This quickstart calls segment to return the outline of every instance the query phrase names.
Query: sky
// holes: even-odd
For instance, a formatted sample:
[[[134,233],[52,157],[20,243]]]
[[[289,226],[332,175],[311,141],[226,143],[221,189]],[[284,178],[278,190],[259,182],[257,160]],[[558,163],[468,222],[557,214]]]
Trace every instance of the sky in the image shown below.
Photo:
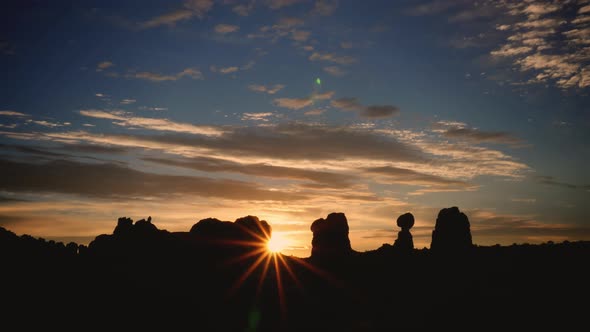
[[[269,0],[105,1],[25,1],[2,1],[0,15],[0,225],[19,234],[87,244],[97,235],[112,232],[118,217],[148,218],[160,229],[187,231],[199,220],[211,217],[231,221],[250,214],[270,222],[274,232],[289,240],[285,253],[304,257],[310,255],[312,222],[332,212],[344,212],[348,218],[352,248],[361,251],[376,249],[397,238],[396,218],[409,211],[417,218],[412,231],[416,248],[429,247],[438,210],[456,205],[469,217],[474,243],[482,245],[590,240],[590,177],[587,165],[590,161],[590,1],[430,0],[423,1]]]

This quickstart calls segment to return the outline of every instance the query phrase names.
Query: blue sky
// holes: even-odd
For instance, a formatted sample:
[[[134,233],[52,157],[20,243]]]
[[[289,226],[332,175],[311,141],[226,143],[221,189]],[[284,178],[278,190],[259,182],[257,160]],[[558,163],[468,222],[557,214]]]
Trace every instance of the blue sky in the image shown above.
[[[125,215],[138,219],[151,215],[159,228],[187,231],[196,221],[209,217],[231,220],[250,214],[257,215],[292,242],[288,252],[303,256],[309,254],[311,222],[336,210],[348,214],[353,248],[366,251],[395,240],[397,216],[408,211],[415,214],[414,243],[427,247],[438,209],[457,205],[470,217],[475,244],[496,244],[589,239],[590,178],[585,167],[589,161],[590,1],[431,1],[193,0],[189,1],[94,1],[77,2],[9,1],[2,5],[0,29],[0,134],[2,172],[7,175],[0,183],[0,225],[19,233],[87,243],[94,235],[110,232],[117,217]]]

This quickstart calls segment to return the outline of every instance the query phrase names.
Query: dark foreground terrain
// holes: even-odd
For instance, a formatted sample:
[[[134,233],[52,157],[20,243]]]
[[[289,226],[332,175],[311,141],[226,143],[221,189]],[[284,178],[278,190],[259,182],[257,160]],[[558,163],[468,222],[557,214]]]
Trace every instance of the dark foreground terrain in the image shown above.
[[[122,217],[112,235],[100,235],[87,247],[72,243],[67,245],[14,234],[0,227],[0,278],[2,310],[2,330],[29,330],[40,328],[47,330],[114,330],[133,329],[199,331],[322,331],[489,330],[588,330],[590,242],[566,242],[558,244],[523,245],[483,247],[469,245],[434,245],[428,250],[414,250],[409,229],[414,224],[400,217],[398,224],[403,229],[395,245],[386,245],[374,251],[359,253],[350,249],[345,215],[333,214],[314,223],[313,255],[307,259],[269,254],[264,247],[264,238],[270,235],[270,225],[253,217],[246,217],[230,223],[209,219],[198,222],[189,232],[172,233],[157,229],[150,219],[134,222]],[[449,241],[462,241],[460,236]]]

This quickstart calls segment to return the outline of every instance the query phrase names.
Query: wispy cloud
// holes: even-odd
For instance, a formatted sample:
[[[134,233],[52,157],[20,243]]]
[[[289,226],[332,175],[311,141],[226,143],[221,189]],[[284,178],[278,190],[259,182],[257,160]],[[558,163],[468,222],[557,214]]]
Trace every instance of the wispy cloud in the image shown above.
[[[245,121],[257,121],[268,122],[270,117],[272,117],[275,115],[271,112],[260,112],[258,113],[243,113],[242,116],[242,120]]]
[[[310,98],[276,98],[278,99],[274,99],[274,104],[280,107],[297,110],[307,107],[313,104],[313,100]]]
[[[17,117],[29,117],[30,115],[24,113],[8,110],[4,110],[0,111],[0,116]]]
[[[269,86],[255,84],[251,84],[247,87],[251,90],[257,92],[261,92],[270,94],[274,94],[285,88],[285,85],[281,84],[267,85]]]
[[[474,141],[479,142],[483,142],[498,143],[503,144],[518,145],[523,144],[523,141],[509,133],[504,132],[484,131],[479,130],[474,128],[451,128],[444,131],[443,135],[448,138],[465,139]]]
[[[96,71],[99,72],[104,71],[104,70],[114,66],[114,65],[115,64],[110,61],[102,61],[97,64]]]
[[[176,81],[182,78],[187,77],[193,79],[204,79],[203,75],[199,69],[195,68],[186,68],[180,72],[173,74],[163,74],[152,72],[143,71],[139,72],[130,72],[124,75],[126,78],[139,79],[154,82]]]
[[[26,121],[28,122],[26,123],[30,123],[46,127],[51,128],[53,128],[67,126],[71,125],[71,123],[69,122],[62,122],[64,123],[56,122],[52,122],[44,120],[34,120],[30,119]]]
[[[213,72],[224,74],[228,74],[233,73],[239,71],[239,67],[235,66],[223,67],[218,67],[213,65],[209,67],[212,73]]]
[[[274,104],[281,107],[298,110],[312,105],[317,101],[329,100],[334,96],[334,91],[329,91],[322,93],[314,93],[308,97],[302,98],[280,98],[274,99]]]
[[[254,8],[255,0],[251,0],[246,4],[239,4],[233,7],[232,11],[238,15],[243,16],[249,16],[251,12],[252,12]]]
[[[109,111],[88,109],[86,110],[80,110],[79,113],[84,116],[94,118],[114,120],[113,124],[124,127],[137,128],[143,128],[151,130],[162,131],[179,132],[209,136],[219,136],[224,132],[219,128],[208,126],[202,126],[179,122],[175,122],[164,118],[154,118],[140,117],[121,111]]]
[[[468,127],[465,123],[449,121],[438,121],[433,127],[433,131],[440,133],[443,137],[461,140],[466,140],[478,143],[486,143],[505,144],[517,147],[522,147],[526,143],[521,139],[508,132],[494,131],[485,131],[475,128]]]
[[[248,127],[186,127],[165,119],[151,119],[104,111],[88,110],[85,115],[112,120],[114,124],[129,127],[139,127],[161,131],[188,133],[208,131],[200,135],[168,135],[160,133],[152,135],[129,135],[95,134],[84,132],[64,132],[30,133],[0,132],[1,136],[25,140],[55,141],[66,144],[93,144],[156,150],[183,156],[215,157],[242,163],[258,163],[263,160],[276,166],[283,166],[308,168],[312,165],[321,165],[328,169],[336,169],[357,175],[364,174],[357,171],[360,167],[366,169],[365,176],[371,178],[392,176],[413,178],[414,185],[425,187],[414,193],[423,194],[430,192],[475,190],[464,182],[483,175],[520,179],[531,168],[499,150],[475,145],[471,142],[450,142],[441,140],[437,133],[430,134],[423,131],[373,129],[369,126],[351,127],[338,127],[297,123]],[[425,175],[404,173],[404,169]]]
[[[266,25],[259,28],[258,32],[248,34],[247,38],[255,38],[270,39],[273,43],[280,39],[289,37],[297,42],[305,42],[310,36],[312,32],[300,29],[305,23],[302,19],[294,17],[282,17],[273,25]]]
[[[325,113],[326,110],[325,109],[317,108],[316,109],[312,109],[308,111],[305,112],[304,115],[313,116],[317,116],[322,114]]]
[[[156,111],[160,112],[161,111],[168,111],[168,108],[166,107],[155,107],[141,106],[137,108],[140,110]]]
[[[336,55],[332,53],[323,53],[315,52],[309,56],[309,60],[314,61],[323,61],[332,62],[343,65],[348,65],[356,62],[357,61],[355,57],[349,56],[344,56]]]
[[[52,192],[72,194],[94,197],[158,197],[173,195],[191,195],[241,200],[286,201],[304,199],[303,195],[281,191],[264,189],[258,184],[241,181],[200,177],[165,175],[141,172],[133,169],[113,164],[89,164],[71,161],[59,160],[42,164],[33,164],[4,160],[0,160],[0,169],[2,174],[11,174],[10,179],[3,180],[0,184],[0,189],[11,191],[23,191]]]
[[[146,29],[158,27],[163,25],[174,26],[179,22],[188,20],[194,17],[201,19],[203,19],[207,13],[211,10],[214,4],[213,0],[185,0],[184,4],[184,8],[177,9],[152,18],[143,22],[136,23],[139,29]]]
[[[505,34],[505,40],[489,52],[491,62],[501,65],[510,63],[512,76],[504,81],[515,85],[550,84],[562,89],[581,89],[590,86],[590,52],[588,48],[590,37],[590,18],[583,9],[587,2],[534,0],[526,1],[493,1],[475,2],[467,0],[448,1],[440,0],[432,0],[410,8],[406,12],[411,15],[446,15],[450,22],[461,24],[471,21],[490,22],[494,31],[490,33],[481,33],[476,36],[453,40],[451,44],[460,48],[484,45],[494,41],[495,36]]]
[[[229,172],[262,177],[282,179],[288,179],[314,182],[332,188],[343,188],[350,187],[357,178],[349,174],[312,170],[301,168],[277,166],[259,163],[240,163],[221,159],[202,157],[197,158],[177,159],[149,158],[144,158],[144,160],[165,165],[188,168],[206,172]]]
[[[339,2],[338,0],[317,0],[314,5],[313,10],[312,8],[311,14],[314,15],[329,16],[333,14],[336,10],[338,8]]]
[[[215,73],[219,73],[223,75],[239,72],[237,71],[244,71],[252,69],[255,64],[254,60],[249,62],[241,66],[225,66],[227,67],[212,65],[209,68],[210,71]]]
[[[563,188],[574,189],[579,189],[583,190],[590,191],[590,185],[580,184],[574,184],[561,181],[552,176],[536,176],[535,178],[537,182],[541,183],[542,184],[554,186]]]
[[[336,66],[328,66],[323,68],[323,71],[327,72],[329,74],[334,76],[339,77],[346,75],[346,71],[342,70],[340,67]]]
[[[437,175],[422,173],[410,169],[388,166],[382,166],[363,169],[364,172],[377,176],[377,181],[384,183],[392,183],[403,184],[415,186],[424,186],[430,188],[431,192],[440,191],[447,191],[450,189],[459,189],[462,191],[475,187],[475,186],[464,181],[445,178]]]
[[[188,9],[178,9],[152,18],[146,21],[138,23],[138,27],[141,29],[146,29],[153,28],[164,25],[171,26],[175,26],[178,22],[188,20],[194,17],[195,13]]]
[[[580,239],[587,238],[590,233],[590,228],[585,225],[568,224],[563,222],[559,223],[548,223],[540,221],[538,216],[532,215],[504,214],[482,209],[464,211],[470,219],[474,241],[484,245],[492,245],[498,243],[510,244],[516,242],[516,239],[522,239],[519,241],[538,243],[550,240],[557,241],[568,239]]]
[[[551,83],[562,89],[590,87],[590,54],[587,47],[590,36],[589,18],[584,15],[584,5],[567,2],[555,2],[549,3],[538,0],[523,2],[502,2],[497,5],[516,23],[496,25],[496,29],[505,32],[507,36],[505,42],[498,48],[489,52],[492,57],[508,59],[522,73],[528,76],[527,80],[517,83],[522,84]],[[577,7],[577,14],[568,22],[566,13]]]
[[[385,118],[397,115],[400,111],[398,107],[391,105],[373,105],[365,106],[360,103],[357,98],[344,97],[331,101],[331,105],[336,108],[346,111],[357,111],[360,116],[374,119]]]
[[[216,33],[225,34],[235,32],[239,30],[239,26],[235,25],[225,24],[217,24],[214,28],[214,29]]]
[[[311,33],[310,31],[298,30],[293,30],[292,33],[292,39],[299,42],[303,42],[307,41]]]
[[[135,103],[137,101],[134,99],[124,99],[120,101],[120,104],[127,105]]]

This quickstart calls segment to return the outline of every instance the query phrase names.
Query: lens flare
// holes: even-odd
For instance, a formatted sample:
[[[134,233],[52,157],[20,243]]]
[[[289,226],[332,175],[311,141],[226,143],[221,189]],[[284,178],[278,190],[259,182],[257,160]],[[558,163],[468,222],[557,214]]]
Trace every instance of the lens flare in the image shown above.
[[[278,253],[285,249],[289,244],[287,239],[280,233],[275,232],[268,241],[266,247],[267,245],[267,250],[271,252],[272,253]]]

